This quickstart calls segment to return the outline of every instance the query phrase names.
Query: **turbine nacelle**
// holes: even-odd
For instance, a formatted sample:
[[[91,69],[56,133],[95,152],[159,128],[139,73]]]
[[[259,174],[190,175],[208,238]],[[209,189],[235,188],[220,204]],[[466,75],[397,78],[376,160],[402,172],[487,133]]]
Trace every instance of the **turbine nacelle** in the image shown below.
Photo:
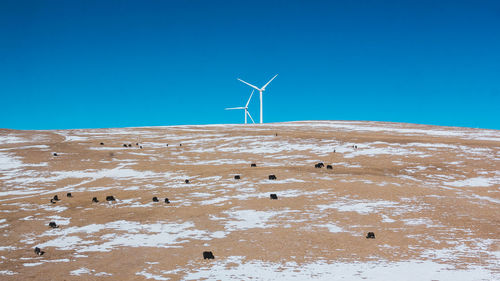
[[[268,81],[265,85],[260,88],[257,87],[239,78],[237,80],[259,91],[260,95],[260,122],[262,125],[263,121],[263,107],[262,94],[265,90],[268,85],[279,75],[277,73],[275,76]],[[247,104],[248,106],[248,103]]]
[[[253,119],[248,111],[248,105],[253,95],[254,91],[253,89],[252,92],[245,106],[243,107],[225,108],[225,110],[229,110],[244,109],[244,120],[246,125],[247,123],[247,114],[255,125],[255,123]]]

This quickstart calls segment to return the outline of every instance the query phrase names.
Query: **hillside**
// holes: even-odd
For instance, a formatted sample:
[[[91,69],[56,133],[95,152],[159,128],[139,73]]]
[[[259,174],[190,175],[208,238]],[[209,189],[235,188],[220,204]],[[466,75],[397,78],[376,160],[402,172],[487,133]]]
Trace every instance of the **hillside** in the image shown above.
[[[500,131],[491,130],[377,122],[331,121],[305,121],[257,125],[217,125],[38,131],[0,130],[0,280],[197,280],[201,279],[328,280],[500,280]],[[204,261],[202,251],[212,251],[216,259]],[[41,257],[34,254],[35,245],[46,252]],[[376,239],[365,239],[367,232],[374,232]],[[56,222],[59,228],[49,229],[48,222]],[[326,167],[314,168],[317,162],[323,162]],[[277,194],[278,200],[270,200],[270,193]],[[117,200],[108,202],[105,197],[111,195]],[[57,194],[60,201],[49,202]],[[275,175],[277,180],[269,180],[268,175]],[[151,201],[156,196],[160,202]]]

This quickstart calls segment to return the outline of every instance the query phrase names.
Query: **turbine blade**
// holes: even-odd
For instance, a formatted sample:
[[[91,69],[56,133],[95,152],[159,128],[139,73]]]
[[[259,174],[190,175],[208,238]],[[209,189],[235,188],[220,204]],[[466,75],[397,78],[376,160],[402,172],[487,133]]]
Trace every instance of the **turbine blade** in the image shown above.
[[[235,107],[233,108],[225,108],[225,110],[229,110],[240,109],[245,109],[245,107]]]
[[[248,110],[246,110],[246,114],[248,114],[248,116],[249,116],[253,123],[254,125],[255,123]]]
[[[252,90],[252,92],[246,104],[245,108],[248,108],[248,105],[251,99],[254,92],[254,90]]]
[[[268,81],[262,88],[262,90],[266,90],[265,89],[269,84],[269,82],[270,84],[272,80],[273,81],[278,75],[277,73],[273,78]]]
[[[244,83],[259,91],[260,91],[260,89],[253,85],[242,80],[238,78],[239,81]]]

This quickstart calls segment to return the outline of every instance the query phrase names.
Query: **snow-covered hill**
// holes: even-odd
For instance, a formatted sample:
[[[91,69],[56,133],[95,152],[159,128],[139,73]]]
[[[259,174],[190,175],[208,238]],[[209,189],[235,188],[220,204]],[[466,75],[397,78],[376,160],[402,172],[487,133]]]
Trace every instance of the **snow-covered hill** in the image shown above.
[[[500,280],[500,131],[375,122],[323,121],[308,121],[257,125],[218,125],[39,131],[0,130],[0,279],[45,279],[49,280],[88,279],[128,280],[133,279],[177,280],[222,279],[246,280],[251,278],[269,280],[359,280]],[[203,260],[202,251],[213,251],[215,260]],[[43,256],[34,255],[35,245],[46,252]],[[366,232],[375,232],[376,239],[365,239]],[[60,228],[48,228],[48,222],[56,222]],[[117,199],[113,202],[105,202],[109,194]],[[317,162],[323,162],[326,167],[314,168]],[[271,193],[277,194],[278,200],[269,199]],[[60,201],[49,202],[57,194]],[[267,179],[270,174],[276,175],[276,180]],[[156,195],[160,202],[151,201]]]

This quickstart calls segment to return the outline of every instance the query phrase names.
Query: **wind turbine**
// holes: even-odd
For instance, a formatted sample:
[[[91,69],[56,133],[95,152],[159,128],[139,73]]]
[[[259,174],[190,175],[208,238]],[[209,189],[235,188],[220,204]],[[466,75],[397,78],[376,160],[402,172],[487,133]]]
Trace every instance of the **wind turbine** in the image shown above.
[[[253,119],[248,111],[248,106],[251,99],[253,95],[254,91],[253,89],[249,99],[248,100],[245,106],[243,107],[226,108],[225,110],[243,109],[245,110],[244,113],[245,120],[245,124],[247,124],[247,114],[255,125],[255,123]]]
[[[262,94],[265,90],[265,89],[269,84],[271,81],[275,79],[278,74],[276,74],[273,78],[268,81],[262,88],[259,88],[251,84],[246,82],[239,78],[237,79],[240,81],[255,89],[259,91],[260,95],[260,122],[262,125],[263,121],[263,101]]]

